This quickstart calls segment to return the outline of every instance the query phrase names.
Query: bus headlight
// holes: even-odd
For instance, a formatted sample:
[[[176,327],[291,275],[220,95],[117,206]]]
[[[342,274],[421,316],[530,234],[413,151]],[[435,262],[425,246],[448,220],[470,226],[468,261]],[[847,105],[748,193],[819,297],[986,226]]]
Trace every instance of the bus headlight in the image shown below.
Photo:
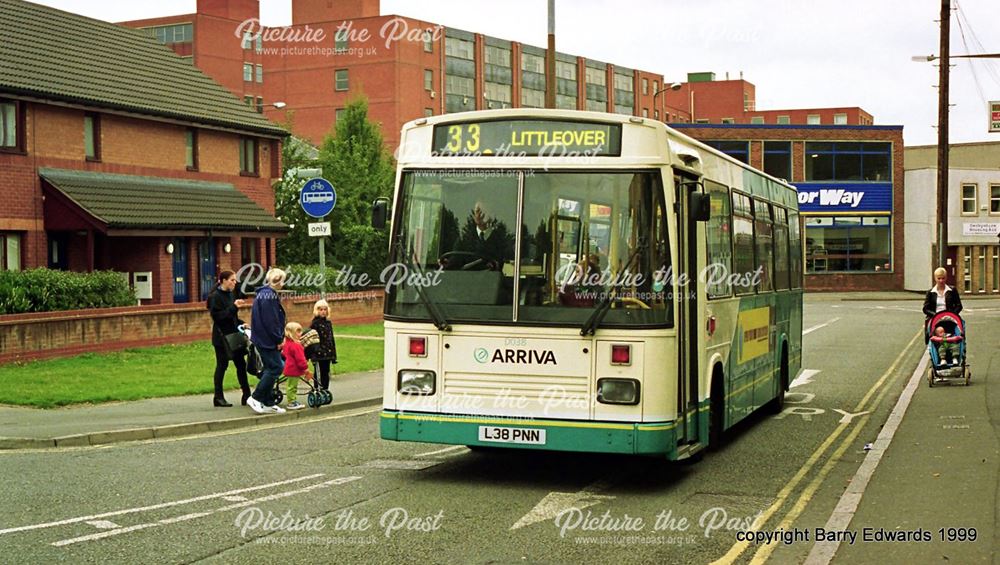
[[[435,374],[433,371],[415,370],[401,370],[398,374],[398,390],[401,394],[422,395],[433,395],[435,392]]]
[[[597,401],[605,404],[638,405],[640,398],[640,382],[634,379],[607,378],[598,380],[597,389]]]

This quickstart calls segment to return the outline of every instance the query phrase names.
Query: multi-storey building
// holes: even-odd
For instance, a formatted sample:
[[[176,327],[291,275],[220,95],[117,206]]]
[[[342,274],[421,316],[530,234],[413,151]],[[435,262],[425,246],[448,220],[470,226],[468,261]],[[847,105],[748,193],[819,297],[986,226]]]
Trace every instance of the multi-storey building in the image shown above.
[[[18,0],[0,0],[0,35],[5,39],[0,56],[0,180],[6,194],[0,209],[0,268],[11,270],[41,267],[82,271],[105,269],[127,273],[143,303],[188,302],[202,299],[212,287],[219,270],[252,262],[273,263],[275,242],[288,228],[274,217],[272,178],[280,176],[281,142],[288,133],[249,108],[205,74],[141,32]]]
[[[1000,168],[1000,142],[952,144],[949,149],[947,221],[948,230],[945,268],[949,271],[949,280],[965,294],[1000,294]],[[932,285],[932,272],[938,266],[937,146],[915,146],[905,148],[906,206],[906,272],[905,287],[909,290],[926,290]]]
[[[701,124],[673,124],[677,129],[778,178],[786,179],[798,188],[800,211],[804,226],[805,288],[813,290],[902,290],[905,272],[904,233],[903,151],[902,126]]]

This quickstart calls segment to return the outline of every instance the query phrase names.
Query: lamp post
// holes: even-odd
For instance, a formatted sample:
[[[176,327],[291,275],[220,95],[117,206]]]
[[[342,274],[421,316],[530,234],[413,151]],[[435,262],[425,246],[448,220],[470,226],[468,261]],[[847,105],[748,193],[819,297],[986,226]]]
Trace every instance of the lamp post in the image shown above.
[[[664,92],[669,90],[674,91],[678,90],[682,87],[682,83],[676,82],[670,85],[656,91],[653,96],[653,104],[654,110],[661,110],[657,105],[657,96]],[[665,119],[661,121],[668,121]]]

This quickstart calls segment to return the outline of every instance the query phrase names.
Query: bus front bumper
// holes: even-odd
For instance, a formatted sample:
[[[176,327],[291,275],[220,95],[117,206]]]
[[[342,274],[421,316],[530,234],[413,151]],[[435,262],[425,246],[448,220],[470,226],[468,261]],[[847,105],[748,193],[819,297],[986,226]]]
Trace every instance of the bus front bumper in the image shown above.
[[[507,448],[648,455],[662,456],[671,459],[677,458],[676,422],[640,423],[578,421],[566,420],[507,418],[501,417],[418,413],[383,410],[380,419],[380,437],[387,440]]]

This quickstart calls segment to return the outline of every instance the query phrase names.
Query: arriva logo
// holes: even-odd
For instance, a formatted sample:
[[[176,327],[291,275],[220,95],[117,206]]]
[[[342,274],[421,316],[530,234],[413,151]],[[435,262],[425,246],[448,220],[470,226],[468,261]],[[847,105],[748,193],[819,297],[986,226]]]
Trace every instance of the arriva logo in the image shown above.
[[[549,350],[540,351],[536,350],[514,349],[495,349],[492,354],[486,348],[477,348],[474,352],[474,359],[480,363],[485,363],[488,361],[495,363],[520,364],[547,364],[558,365],[553,351]]]
[[[849,191],[842,189],[830,189],[807,192],[800,192],[798,195],[798,200],[800,204],[815,204],[818,197],[820,206],[835,206],[844,204],[848,205],[852,208],[859,206],[865,194],[863,191]]]

